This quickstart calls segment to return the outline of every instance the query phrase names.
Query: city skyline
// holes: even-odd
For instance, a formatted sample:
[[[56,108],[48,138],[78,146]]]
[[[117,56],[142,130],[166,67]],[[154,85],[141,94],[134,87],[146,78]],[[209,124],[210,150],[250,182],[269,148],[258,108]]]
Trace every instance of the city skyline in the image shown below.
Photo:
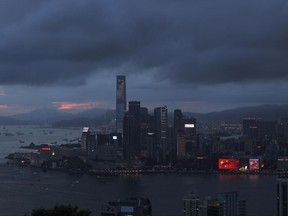
[[[0,34],[2,39],[0,43],[0,116],[29,112],[38,108],[51,108],[67,112],[78,112],[93,108],[115,108],[115,77],[119,74],[126,76],[127,90],[127,101],[139,100],[147,108],[166,106],[171,110],[180,108],[184,111],[199,113],[218,111],[244,106],[252,106],[264,104],[288,104],[287,59],[287,3],[279,0],[269,0],[264,2],[259,0],[232,2],[227,0],[187,1],[180,2],[168,1],[153,1],[135,2],[127,0],[121,1],[63,1],[26,1],[12,0],[0,2]]]

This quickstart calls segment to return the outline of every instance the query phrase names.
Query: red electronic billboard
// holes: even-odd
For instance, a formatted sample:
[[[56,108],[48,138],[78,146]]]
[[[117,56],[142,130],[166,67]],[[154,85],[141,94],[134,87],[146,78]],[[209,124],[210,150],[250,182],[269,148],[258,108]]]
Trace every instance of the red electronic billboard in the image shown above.
[[[238,169],[239,167],[239,160],[237,159],[230,159],[226,158],[222,158],[218,160],[218,169],[223,170],[224,168],[224,170],[226,169],[228,170],[233,169],[231,170],[235,169]]]
[[[259,170],[259,166],[260,168],[259,163],[259,159],[249,159],[249,169],[252,170]]]

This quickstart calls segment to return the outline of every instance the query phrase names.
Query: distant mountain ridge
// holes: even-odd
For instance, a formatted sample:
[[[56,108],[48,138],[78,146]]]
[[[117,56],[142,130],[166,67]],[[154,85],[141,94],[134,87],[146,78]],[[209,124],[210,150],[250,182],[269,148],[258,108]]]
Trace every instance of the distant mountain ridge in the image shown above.
[[[29,113],[19,114],[7,117],[8,116],[0,116],[0,125],[42,124],[50,124],[56,126],[87,126],[96,125],[98,126],[112,122],[115,120],[115,110],[103,109],[92,109],[82,112],[75,114],[68,113],[55,110],[51,109],[38,109]],[[183,112],[187,116],[196,118],[200,122],[216,122],[223,121],[236,122],[240,123],[243,119],[241,118],[250,117],[266,120],[277,120],[283,117],[288,117],[288,103],[283,105],[266,105],[246,107],[241,107],[218,112],[202,113]],[[169,113],[169,117],[173,122],[173,110]]]
[[[22,120],[18,120],[12,117],[2,116],[0,116],[0,125],[23,125],[32,124],[33,122]]]
[[[16,114],[17,115],[7,116],[0,116],[0,125],[5,125],[38,124],[48,124],[53,125],[57,123],[58,122],[62,122],[66,121],[68,125],[69,120],[70,121],[77,122],[77,118],[79,120],[78,122],[84,121],[88,122],[99,117],[106,116],[106,112],[110,111],[107,109],[94,109],[86,110],[82,112],[75,114],[59,111],[52,109],[42,108],[44,109],[37,109],[28,113]]]
[[[48,121],[52,119],[63,118],[69,118],[73,117],[73,114],[68,113],[60,112],[56,110],[45,108],[41,109],[37,109],[28,113],[17,114],[12,116],[14,118],[18,120],[35,121]]]
[[[28,113],[19,114],[11,116],[12,117],[19,120],[38,121],[42,122],[44,121],[53,122],[61,120],[70,120],[78,118],[95,118],[100,116],[104,114],[109,109],[91,109],[75,114],[59,111],[52,109],[42,108],[44,109],[37,109]]]
[[[288,104],[280,105],[271,105],[267,104],[269,105],[265,105],[246,107],[241,107],[233,109],[223,111],[206,113],[207,114],[191,113],[186,113],[187,116],[192,116],[196,118],[196,119],[200,121],[211,122],[227,121],[234,122],[242,122],[242,118],[255,118],[265,120],[279,120],[280,118],[284,118],[288,117]]]

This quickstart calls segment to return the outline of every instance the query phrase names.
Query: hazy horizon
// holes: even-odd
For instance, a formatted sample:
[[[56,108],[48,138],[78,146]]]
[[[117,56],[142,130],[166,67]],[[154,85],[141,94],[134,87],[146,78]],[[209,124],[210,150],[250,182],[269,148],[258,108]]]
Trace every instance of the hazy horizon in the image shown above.
[[[49,110],[59,112],[59,113],[77,115],[83,113],[87,111],[100,110],[111,111],[115,111],[115,107],[113,108],[92,108],[84,110],[79,111],[63,110],[59,110],[55,108],[51,108],[44,107],[40,108],[37,108],[33,110],[25,112],[12,114],[4,115],[0,115],[0,116],[5,117],[11,117],[19,115],[28,114],[32,113],[36,111]],[[169,109],[169,107],[167,107],[169,113],[173,113],[175,109],[181,109],[183,113],[187,113],[204,114],[208,114],[210,113],[226,111],[244,108],[249,108],[265,106],[277,106],[288,105],[286,104],[258,104],[260,105],[241,106],[233,107],[221,110],[217,110],[206,112],[195,112],[187,110],[184,110],[180,107],[173,109]],[[154,108],[157,108],[156,107],[148,109],[149,112],[152,113]],[[145,107],[145,105],[141,105],[141,107]]]

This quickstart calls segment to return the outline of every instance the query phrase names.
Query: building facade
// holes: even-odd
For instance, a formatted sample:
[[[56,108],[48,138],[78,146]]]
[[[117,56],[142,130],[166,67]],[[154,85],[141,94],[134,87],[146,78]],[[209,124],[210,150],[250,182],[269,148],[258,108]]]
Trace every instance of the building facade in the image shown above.
[[[127,105],[126,100],[126,80],[125,76],[121,75],[118,75],[116,81],[116,132],[119,133],[123,134],[123,123],[124,115],[126,108]]]
[[[127,112],[125,113],[123,125],[123,159],[129,162],[140,159],[141,147],[141,133],[140,106],[140,102],[138,101],[130,101],[129,104],[129,108]]]
[[[156,150],[157,160],[160,162],[165,162],[169,161],[169,157],[171,149],[170,145],[169,147],[168,144],[167,136],[168,130],[168,111],[167,106],[161,106],[163,107],[158,107],[154,109],[155,124],[156,146]]]
[[[91,133],[91,131],[89,127],[85,127],[82,129],[81,144],[81,148],[85,151],[86,151],[88,155],[93,154],[96,149],[96,139],[95,134]]]
[[[277,216],[288,216],[288,178],[278,178],[277,181]]]
[[[240,200],[238,196],[238,192],[229,192],[225,193],[221,193],[215,198],[210,197],[206,197],[202,199],[192,193],[187,195],[183,198],[183,215],[186,216],[246,216],[246,200]]]

